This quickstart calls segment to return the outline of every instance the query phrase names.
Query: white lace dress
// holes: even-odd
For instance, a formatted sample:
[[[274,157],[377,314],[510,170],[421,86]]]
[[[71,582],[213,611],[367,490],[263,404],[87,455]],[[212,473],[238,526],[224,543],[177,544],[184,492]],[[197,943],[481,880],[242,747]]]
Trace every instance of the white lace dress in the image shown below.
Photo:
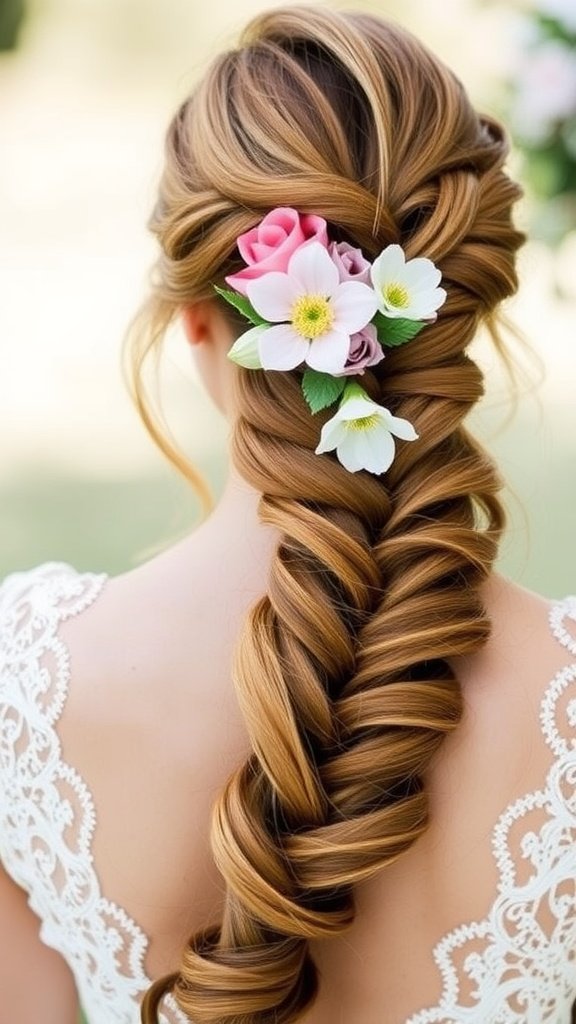
[[[74,767],[63,760],[57,729],[69,686],[69,658],[58,631],[62,622],[86,609],[98,597],[107,577],[74,571],[70,566],[50,564],[8,577],[0,587],[0,860],[11,877],[29,894],[29,903],[41,922],[42,941],[59,951],[71,968],[89,1024],[139,1024],[139,1002],[148,983],[143,967],[148,940],[136,922],[102,893],[90,849],[97,819],[91,794]],[[540,789],[525,794],[503,811],[493,831],[493,851],[499,874],[498,893],[485,919],[467,922],[445,936],[432,952],[444,983],[439,1005],[415,1012],[405,1024],[569,1024],[576,991],[576,596],[555,603],[550,614],[550,630],[566,651],[566,666],[544,687],[540,718],[543,735],[552,755],[551,768]],[[163,1024],[183,1024],[184,1018],[169,998],[163,1010]],[[539,828],[534,828],[533,811],[538,811]]]

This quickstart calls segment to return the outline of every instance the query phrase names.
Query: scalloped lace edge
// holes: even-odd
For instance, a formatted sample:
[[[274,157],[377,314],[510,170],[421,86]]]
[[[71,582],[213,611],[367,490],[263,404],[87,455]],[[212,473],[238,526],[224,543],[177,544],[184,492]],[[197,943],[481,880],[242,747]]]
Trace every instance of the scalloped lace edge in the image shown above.
[[[79,904],[76,935],[86,935],[86,923],[92,926],[95,949],[108,959],[105,976],[108,983],[113,974],[114,956],[123,940],[129,936],[130,945],[127,954],[131,976],[118,972],[118,989],[129,995],[139,1020],[139,1000],[152,981],[143,970],[150,939],[121,906],[103,896],[92,853],[92,842],[97,822],[95,804],[90,790],[80,773],[62,758],[62,747],[55,726],[65,706],[71,679],[69,648],[58,636],[58,629],[63,622],[82,613],[98,598],[109,578],[107,574],[80,572],[65,563],[49,562],[28,571],[10,574],[0,586],[10,600],[12,588],[16,591],[16,606],[23,600],[33,614],[26,628],[31,629],[39,624],[39,608],[34,609],[34,599],[42,598],[42,614],[46,620],[41,642],[21,651],[21,659],[35,662],[37,679],[44,677],[43,692],[54,686],[55,695],[49,712],[38,716],[35,728],[44,730],[44,737],[52,746],[51,774],[42,780],[46,789],[51,785],[57,793],[59,783],[65,782],[73,792],[81,810],[81,820],[76,823],[78,834],[75,853],[68,851],[84,887],[89,893],[90,918],[84,914]],[[15,881],[29,893],[28,904],[41,921],[40,936],[45,944],[57,950],[67,961],[74,975],[86,1014],[90,1014],[90,1003],[113,1002],[118,993],[108,989],[107,995],[92,987],[84,972],[78,970],[79,951],[69,949],[62,933],[72,923],[72,912],[68,906],[66,922],[59,922],[50,907],[46,892],[30,891],[25,871],[8,853],[3,862]],[[172,996],[167,994],[162,1003],[170,1017],[160,1014],[161,1024],[189,1024]],[[106,1019],[131,1024],[136,1019],[131,1012],[129,1021],[125,1010],[110,1006],[97,1005],[99,1015],[104,1009],[112,1015]],[[63,797],[52,801],[61,815],[61,827],[69,821],[69,801]],[[51,677],[41,665],[42,659],[48,652],[54,657],[57,675]],[[50,865],[42,862],[36,850],[36,861],[45,874]],[[116,948],[110,945],[110,936],[118,941]],[[32,703],[35,696],[28,694]],[[24,585],[19,593],[18,584]]]

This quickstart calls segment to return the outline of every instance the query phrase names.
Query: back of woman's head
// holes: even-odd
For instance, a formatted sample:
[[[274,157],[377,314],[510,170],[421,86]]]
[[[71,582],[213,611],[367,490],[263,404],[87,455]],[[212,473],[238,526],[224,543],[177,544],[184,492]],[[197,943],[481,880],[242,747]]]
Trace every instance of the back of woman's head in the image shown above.
[[[179,972],[154,985],[143,1003],[143,1021],[154,1022],[161,993],[172,987],[178,1004],[195,1024],[259,1024],[297,1020],[317,992],[317,978],[307,941],[342,934],[354,917],[353,887],[405,852],[428,825],[423,776],[444,735],[459,723],[461,691],[448,659],[479,650],[491,630],[479,590],[492,568],[504,522],[496,470],[462,422],[483,391],[482,373],[465,352],[478,327],[516,287],[514,256],[523,238],[511,224],[511,208],[520,192],[502,170],[508,147],[498,123],[476,114],[456,78],[408,33],[371,15],[300,6],[267,11],[249,23],[238,48],[219,56],[169,126],[165,172],[151,225],[161,244],[155,292],[147,311],[151,329],[135,356],[137,379],[143,354],[181,307],[215,295],[213,286],[242,267],[235,240],[275,207],[288,206],[326,218],[331,238],[361,247],[369,260],[390,243],[400,243],[409,258],[425,255],[437,263],[448,297],[437,318],[413,343],[387,351],[386,358],[365,372],[362,385],[372,397],[415,425],[420,440],[402,447],[387,474],[349,473],[332,455],[314,455],[325,412],[313,417],[300,392],[301,369],[280,373],[234,367],[236,400],[231,453],[240,473],[261,492],[260,517],[278,528],[282,538],[272,563],[269,591],[253,608],[239,641],[234,675],[254,754],[230,779],[214,810],[211,847],[227,887],[223,920],[189,940]]]

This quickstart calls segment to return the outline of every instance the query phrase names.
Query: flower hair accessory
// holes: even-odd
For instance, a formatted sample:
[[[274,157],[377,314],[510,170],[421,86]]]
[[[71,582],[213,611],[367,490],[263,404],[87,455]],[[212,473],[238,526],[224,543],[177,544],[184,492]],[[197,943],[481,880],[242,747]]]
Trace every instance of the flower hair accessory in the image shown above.
[[[237,338],[227,357],[247,369],[291,370],[305,363],[302,384],[303,396],[314,414],[340,401],[337,412],[322,428],[317,454],[334,450],[341,464],[352,473],[364,469],[377,475],[385,472],[394,461],[395,437],[411,442],[419,437],[411,423],[373,401],[355,378],[385,358],[384,349],[408,343],[430,322],[434,321],[447,293],[438,286],[442,276],[432,261],[424,257],[406,261],[402,247],[389,244],[371,264],[358,247],[329,240],[326,221],[315,215],[303,215],[291,208],[280,207],[270,211],[256,227],[238,237],[237,245],[247,267],[225,279],[233,291],[214,286],[217,293],[242,313],[253,326]]]

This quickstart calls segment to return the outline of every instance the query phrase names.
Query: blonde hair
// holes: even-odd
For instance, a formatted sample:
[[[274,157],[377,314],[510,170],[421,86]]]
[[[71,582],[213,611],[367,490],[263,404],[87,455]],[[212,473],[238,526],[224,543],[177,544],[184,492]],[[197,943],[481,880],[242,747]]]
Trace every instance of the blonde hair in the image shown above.
[[[402,447],[386,476],[347,472],[333,456],[314,455],[321,425],[331,412],[312,418],[299,389],[300,370],[276,374],[234,368],[237,406],[232,443],[232,460],[248,482],[261,491],[260,516],[281,531],[267,592],[253,608],[239,640],[233,673],[254,752],[229,780],[214,809],[211,839],[214,858],[227,886],[223,920],[190,938],[177,972],[154,983],[142,1003],[142,1021],[155,1024],[161,997],[169,989],[194,1024],[260,1024],[296,1021],[314,999],[319,984],[307,941],[341,934],[354,919],[353,887],[404,853],[428,826],[428,803],[422,777],[444,736],[459,724],[462,691],[447,659],[479,651],[491,630],[479,589],[492,570],[504,524],[499,475],[490,459],[462,423],[483,392],[482,373],[465,351],[482,321],[495,331],[494,310],[516,288],[515,253],[523,239],[510,220],[519,189],[502,170],[508,148],[502,129],[493,119],[476,115],[459,81],[409,33],[372,15],[293,5],[262,13],[248,25],[237,48],[219,56],[169,125],[165,171],[151,225],[161,246],[155,286],[133,354],[135,394],[148,423],[154,429],[140,386],[140,367],[182,305],[213,296],[213,285],[241,267],[235,239],[278,205],[325,217],[332,237],[359,245],[371,259],[388,243],[401,243],[409,258],[424,255],[438,263],[449,297],[438,318],[415,343],[387,352],[386,359],[364,375],[363,386],[378,401],[415,424],[421,440]]]

